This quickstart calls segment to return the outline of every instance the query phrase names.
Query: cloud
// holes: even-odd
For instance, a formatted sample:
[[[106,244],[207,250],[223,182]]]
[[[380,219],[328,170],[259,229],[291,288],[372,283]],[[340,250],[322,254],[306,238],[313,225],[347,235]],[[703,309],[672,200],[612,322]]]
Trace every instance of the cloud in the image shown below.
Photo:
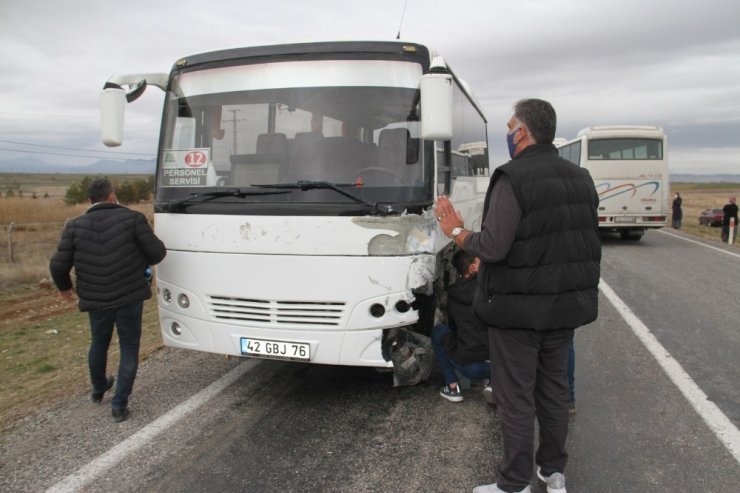
[[[672,173],[709,174],[724,174],[728,173],[737,174],[740,167],[740,147],[711,148],[693,147],[683,147],[679,146],[670,148],[669,161],[669,166]],[[728,168],[727,164],[732,165]]]
[[[670,138],[673,158],[687,166],[699,156],[710,154],[718,168],[734,172],[737,162],[731,150],[738,147],[740,104],[740,2],[729,0],[580,1],[574,0],[520,0],[513,2],[426,0],[408,0],[402,22],[404,1],[349,2],[333,0],[319,2],[211,0],[207,4],[182,0],[130,0],[120,3],[82,1],[4,0],[0,5],[0,59],[3,63],[3,76],[0,80],[0,132],[8,138],[29,139],[38,143],[67,141],[86,142],[85,146],[103,148],[99,142],[98,99],[102,84],[114,73],[169,71],[173,63],[182,56],[225,48],[291,42],[358,39],[392,40],[401,26],[401,38],[426,44],[444,55],[456,72],[470,83],[489,120],[489,138],[496,158],[502,158],[504,125],[516,100],[525,97],[542,97],[551,101],[559,112],[559,135],[572,138],[580,128],[600,124],[651,124],[664,126]],[[163,95],[159,91],[148,91],[143,98],[127,108],[124,151],[155,153]]]

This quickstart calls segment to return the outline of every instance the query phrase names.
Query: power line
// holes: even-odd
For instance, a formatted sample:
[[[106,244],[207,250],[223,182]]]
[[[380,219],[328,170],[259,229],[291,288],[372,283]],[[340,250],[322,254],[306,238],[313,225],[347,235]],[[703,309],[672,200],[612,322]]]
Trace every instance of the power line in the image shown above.
[[[1,143],[30,146],[35,147],[39,147],[57,149],[77,151],[91,152],[112,154],[123,155],[128,155],[151,156],[151,154],[145,153],[123,152],[110,151],[102,150],[94,150],[81,148],[58,146],[50,145],[38,144],[16,141],[4,140],[0,139]],[[22,150],[17,152],[23,152]],[[24,152],[30,152],[29,150]],[[3,149],[6,150],[11,150],[9,149]]]
[[[84,155],[70,154],[47,152],[42,151],[22,150],[16,149],[0,148],[0,151],[6,151],[22,153],[39,154],[56,156],[67,157],[73,157],[95,159],[107,159],[124,161],[129,160],[129,158],[121,157],[95,156]],[[154,159],[154,156],[148,155],[150,159]],[[123,153],[117,153],[120,155]]]

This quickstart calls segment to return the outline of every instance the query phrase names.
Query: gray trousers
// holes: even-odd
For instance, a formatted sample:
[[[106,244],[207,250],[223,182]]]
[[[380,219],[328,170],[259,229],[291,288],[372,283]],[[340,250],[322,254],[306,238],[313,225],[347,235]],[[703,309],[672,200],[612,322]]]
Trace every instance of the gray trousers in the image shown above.
[[[530,483],[534,470],[533,458],[545,475],[564,471],[568,456],[565,449],[569,416],[568,407],[569,393],[567,379],[568,347],[573,335],[573,329],[544,331],[524,330],[506,330],[489,328],[489,339],[491,351],[492,384],[503,437],[504,456],[498,467],[499,474],[497,486],[504,491],[519,491]],[[535,456],[534,449],[535,417],[539,425],[539,446]]]

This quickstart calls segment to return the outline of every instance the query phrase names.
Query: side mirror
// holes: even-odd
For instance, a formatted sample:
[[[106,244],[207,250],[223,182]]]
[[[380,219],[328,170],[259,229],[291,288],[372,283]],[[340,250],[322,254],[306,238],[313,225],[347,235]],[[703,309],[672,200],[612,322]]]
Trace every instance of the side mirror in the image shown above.
[[[102,140],[105,145],[111,147],[121,146],[123,139],[124,116],[126,101],[126,91],[121,87],[109,87],[104,88],[101,94],[101,128]]]
[[[422,76],[420,83],[421,101],[421,137],[426,140],[451,140],[453,133],[453,82],[451,74],[441,73],[430,73]]]

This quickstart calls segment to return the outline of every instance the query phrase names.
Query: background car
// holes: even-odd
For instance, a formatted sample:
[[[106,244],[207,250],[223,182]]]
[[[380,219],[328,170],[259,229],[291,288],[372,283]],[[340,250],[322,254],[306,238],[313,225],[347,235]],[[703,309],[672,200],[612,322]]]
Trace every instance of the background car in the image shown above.
[[[717,226],[721,226],[722,224],[724,214],[722,209],[713,208],[715,209],[705,209],[699,216],[699,225]]]

